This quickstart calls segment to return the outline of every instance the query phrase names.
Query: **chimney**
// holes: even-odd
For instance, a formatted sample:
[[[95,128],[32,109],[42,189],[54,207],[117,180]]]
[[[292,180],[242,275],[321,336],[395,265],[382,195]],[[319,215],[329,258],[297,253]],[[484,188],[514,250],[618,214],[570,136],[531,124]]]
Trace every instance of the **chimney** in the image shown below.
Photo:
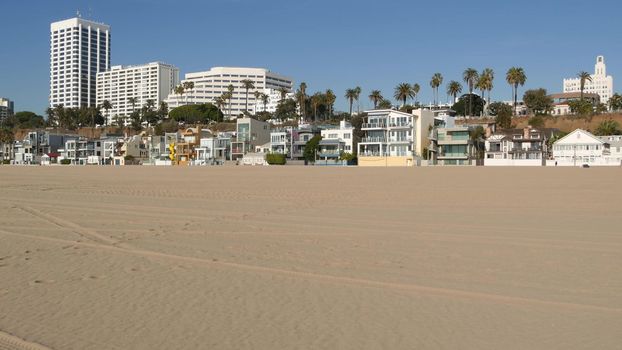
[[[492,134],[492,128],[489,126],[487,126],[485,130],[485,137],[488,139]]]
[[[525,128],[524,126],[523,133],[523,138],[525,139],[529,139],[530,131],[530,126],[526,126]]]

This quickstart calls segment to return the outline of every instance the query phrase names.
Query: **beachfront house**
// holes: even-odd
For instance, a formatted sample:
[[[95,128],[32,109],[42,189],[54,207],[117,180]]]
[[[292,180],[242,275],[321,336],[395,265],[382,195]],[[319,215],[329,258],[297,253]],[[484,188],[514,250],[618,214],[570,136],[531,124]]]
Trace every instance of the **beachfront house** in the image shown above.
[[[337,164],[343,164],[340,160],[340,156],[345,153],[352,154],[354,150],[353,143],[354,129],[351,124],[343,120],[340,123],[339,128],[332,128],[321,130],[321,134],[322,138],[319,144],[319,148],[318,155],[319,159],[316,164],[332,165]]]
[[[622,166],[622,157],[617,148],[622,146],[616,136],[608,136],[598,137],[582,129],[577,129],[564,137],[556,141],[553,145],[553,157],[556,165],[563,166],[580,166],[584,165],[595,166]],[[613,143],[615,152],[612,154],[611,146]]]
[[[362,125],[361,129],[364,134],[358,145],[358,166],[410,166],[414,165],[414,160],[413,156],[414,148],[414,142],[413,115],[398,111],[397,110],[374,110],[366,111],[367,115]]]
[[[513,129],[499,130],[486,139],[485,143],[484,166],[545,166],[548,155],[547,141],[553,134],[556,131],[552,129],[541,129],[526,127],[522,129]]]
[[[253,152],[257,146],[261,146],[270,143],[270,127],[269,123],[263,122],[249,117],[237,118],[236,131],[236,139],[231,141],[232,146],[231,147],[232,159],[241,159],[246,153]]]

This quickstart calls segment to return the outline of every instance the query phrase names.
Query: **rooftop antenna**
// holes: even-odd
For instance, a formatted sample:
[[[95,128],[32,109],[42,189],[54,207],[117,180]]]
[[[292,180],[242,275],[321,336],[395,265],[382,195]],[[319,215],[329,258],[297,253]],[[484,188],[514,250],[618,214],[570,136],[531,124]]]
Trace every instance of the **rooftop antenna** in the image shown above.
[[[93,12],[91,7],[89,5],[88,12],[88,17],[86,18],[91,19],[93,19],[93,15],[92,11]]]
[[[76,10],[76,14],[78,18],[81,18],[81,15],[79,10]]]

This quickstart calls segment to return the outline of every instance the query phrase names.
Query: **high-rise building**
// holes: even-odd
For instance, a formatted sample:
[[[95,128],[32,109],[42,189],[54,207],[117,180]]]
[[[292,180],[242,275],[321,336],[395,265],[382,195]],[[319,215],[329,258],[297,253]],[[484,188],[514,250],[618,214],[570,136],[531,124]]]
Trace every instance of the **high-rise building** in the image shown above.
[[[0,122],[4,120],[4,119],[13,115],[14,113],[14,102],[8,99],[0,97]]]
[[[182,84],[185,82],[190,82],[194,83],[194,89],[186,90],[182,95],[174,93],[170,94],[166,100],[170,108],[174,108],[181,105],[192,104],[213,103],[217,97],[228,91],[228,85],[234,85],[233,97],[230,102],[228,101],[227,105],[223,112],[227,116],[232,117],[244,113],[246,106],[246,91],[243,86],[242,81],[247,79],[253,81],[255,89],[249,90],[248,96],[248,110],[252,111],[256,103],[254,91],[264,91],[264,89],[277,89],[284,88],[291,92],[293,82],[290,78],[274,73],[266,69],[258,68],[230,67],[213,67],[209,71],[186,74]]]
[[[112,122],[112,117],[117,116],[127,117],[133,112],[133,108],[138,109],[146,105],[148,100],[153,100],[156,108],[173,90],[175,86],[179,84],[179,69],[171,65],[159,62],[154,62],[146,64],[133,66],[113,66],[110,70],[103,72],[97,73],[97,106],[102,106],[103,102],[107,100],[111,104],[112,108],[108,110],[102,109],[101,111],[104,117],[108,118],[108,123]],[[134,107],[129,99],[136,98]]]
[[[600,95],[600,102],[607,104],[609,99],[613,94],[613,77],[606,74],[606,68],[605,61],[603,56],[598,56],[596,60],[594,75],[591,75],[591,81],[586,79],[584,87],[584,93],[594,93]],[[580,92],[580,79],[578,78],[563,79],[563,93],[576,92]]]
[[[73,18],[50,24],[50,107],[61,105],[65,107],[87,107],[96,105],[96,73],[108,70],[110,66],[110,26],[80,18]]]

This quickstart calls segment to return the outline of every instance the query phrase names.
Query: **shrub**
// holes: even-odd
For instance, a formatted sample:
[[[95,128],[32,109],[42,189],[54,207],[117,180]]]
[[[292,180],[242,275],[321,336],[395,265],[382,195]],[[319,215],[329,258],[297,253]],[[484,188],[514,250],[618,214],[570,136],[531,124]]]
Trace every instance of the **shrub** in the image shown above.
[[[2,162],[2,164],[7,165],[11,163],[12,162],[8,159],[4,159]]]
[[[528,120],[528,124],[533,127],[536,128],[541,128],[545,126],[545,122],[543,117],[539,115],[533,117]]]
[[[276,153],[271,153],[266,155],[266,160],[268,164],[273,165],[282,165],[286,164],[286,158],[284,154]]]
[[[62,159],[60,162],[61,165],[67,165],[71,164],[71,159]]]

